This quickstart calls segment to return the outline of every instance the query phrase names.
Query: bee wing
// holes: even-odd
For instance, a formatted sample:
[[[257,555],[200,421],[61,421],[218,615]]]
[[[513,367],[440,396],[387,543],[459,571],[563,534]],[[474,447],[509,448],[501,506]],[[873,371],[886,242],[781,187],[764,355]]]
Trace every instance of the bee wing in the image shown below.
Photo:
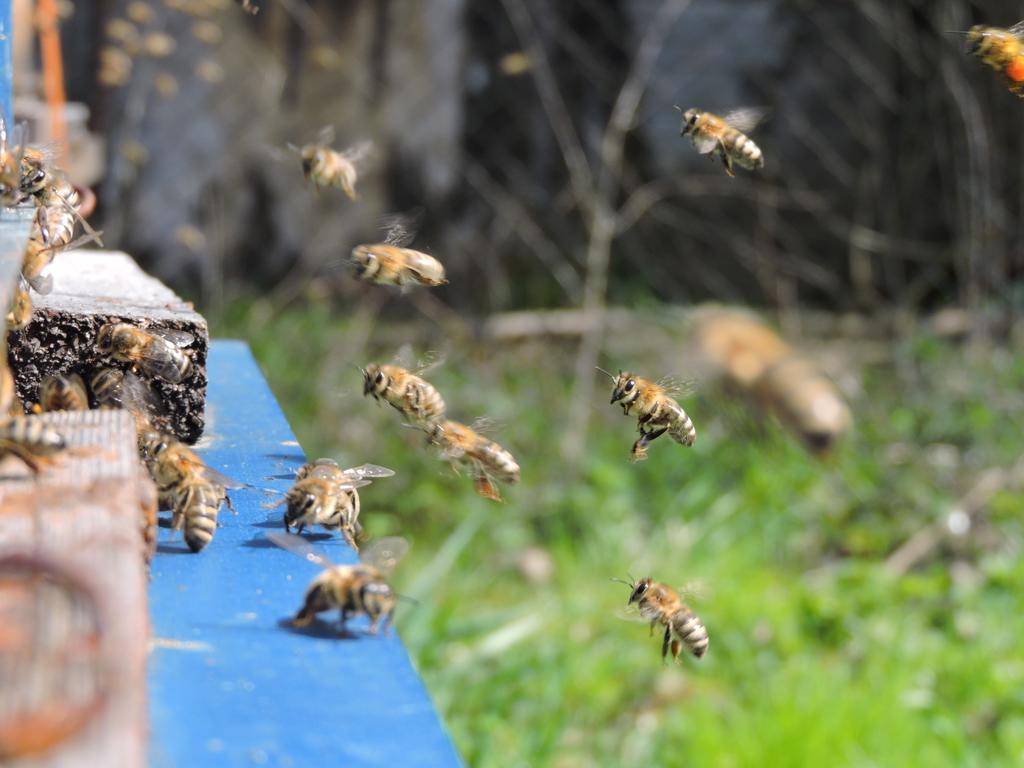
[[[728,113],[722,118],[728,125],[744,133],[748,133],[758,126],[767,117],[768,109],[761,107],[746,107],[733,110]]]
[[[443,352],[430,351],[417,361],[416,367],[412,371],[417,375],[424,375],[444,364],[446,356]]]
[[[358,478],[339,483],[337,487],[343,490],[352,490],[372,484],[372,481],[368,479],[358,479]]]
[[[154,416],[161,416],[165,414],[165,409],[163,403],[150,387],[145,380],[130,371],[125,371],[123,375],[121,381],[109,394],[101,405],[115,405],[133,412],[140,412]]]
[[[238,489],[248,487],[248,485],[237,480],[218,471],[207,465],[203,464],[202,474],[208,480],[221,486],[226,489]]]
[[[300,557],[325,569],[335,567],[334,563],[319,549],[301,537],[293,534],[276,532],[268,533],[268,539],[278,546]]]
[[[666,376],[656,381],[656,384],[672,397],[683,397],[691,395],[698,390],[698,382],[690,377]]]
[[[316,143],[329,147],[335,140],[336,136],[335,129],[333,125],[327,125],[320,129],[317,135]]]
[[[51,274],[44,275],[38,275],[32,278],[28,278],[28,282],[35,291],[41,295],[47,295],[51,293],[53,289],[53,278]]]
[[[412,212],[388,215],[381,218],[380,223],[381,228],[386,230],[385,244],[400,247],[406,247],[414,238],[423,214],[422,208]]]
[[[1013,35],[1019,38],[1024,39],[1024,20],[1022,20],[1013,25],[1006,30]]]
[[[361,561],[374,567],[386,574],[390,573],[407,552],[409,548],[409,544],[407,540],[401,537],[386,537],[372,541],[361,553]]]
[[[354,164],[357,164],[366,158],[372,153],[374,145],[372,140],[364,140],[351,145],[340,154]]]
[[[504,425],[504,421],[485,416],[480,416],[473,420],[469,425],[470,429],[482,435],[490,435],[500,431]]]
[[[717,138],[704,136],[697,136],[693,138],[693,143],[699,154],[707,154],[713,151],[718,145],[719,141]]]
[[[398,366],[407,370],[411,370],[413,366],[414,355],[411,343],[406,342],[398,349],[392,359],[391,364]]]
[[[146,328],[147,332],[164,339],[169,342],[179,347],[186,347],[192,344],[195,340],[195,336],[188,332],[176,329],[160,328]]]
[[[388,468],[382,466],[371,464],[362,465],[344,470],[345,475],[356,479],[369,478],[384,478],[394,476],[395,472]]]

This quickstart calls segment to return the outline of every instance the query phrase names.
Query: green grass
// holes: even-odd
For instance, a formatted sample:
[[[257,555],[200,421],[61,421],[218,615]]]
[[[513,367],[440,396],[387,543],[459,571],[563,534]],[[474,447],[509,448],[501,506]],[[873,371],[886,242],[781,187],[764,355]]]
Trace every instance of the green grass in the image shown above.
[[[560,463],[558,433],[570,384],[566,348],[459,349],[431,376],[460,420],[486,413],[504,423],[497,437],[521,459],[523,483],[502,489],[508,502],[500,506],[475,497],[468,477],[456,477],[393,412],[362,398],[356,364],[389,357],[392,351],[362,346],[370,329],[318,306],[276,316],[257,304],[237,306],[214,326],[217,334],[247,337],[308,454],[391,466],[398,474],[363,491],[364,522],[370,535],[405,535],[414,546],[394,577],[400,590],[421,600],[402,610],[397,626],[467,763],[476,766],[992,766],[1024,763],[1024,564],[1021,560],[1023,493],[1009,489],[996,494],[967,536],[951,539],[904,577],[889,575],[884,559],[913,533],[945,515],[987,467],[1013,465],[1024,445],[1024,356],[1001,349],[971,351],[922,336],[892,347],[892,360],[865,368],[853,405],[857,428],[828,462],[818,462],[779,429],[755,427],[740,406],[709,387],[685,402],[701,434],[693,451],[659,440],[641,465],[627,463],[634,425],[608,404],[602,385],[595,400],[586,463],[571,482]],[[629,573],[702,586],[691,602],[709,629],[712,644],[704,660],[662,666],[659,641],[640,623],[624,620],[627,588],[609,580]],[[647,372],[669,372],[678,364],[636,355],[620,342],[615,361]],[[531,582],[520,563],[536,549],[550,557],[551,575]]]

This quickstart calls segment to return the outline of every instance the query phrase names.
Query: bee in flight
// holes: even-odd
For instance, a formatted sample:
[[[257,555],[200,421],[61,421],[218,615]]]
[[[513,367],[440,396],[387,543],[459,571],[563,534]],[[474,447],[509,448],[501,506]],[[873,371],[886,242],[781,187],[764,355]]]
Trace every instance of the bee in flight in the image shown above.
[[[429,430],[432,424],[444,418],[446,407],[439,390],[420,376],[439,364],[441,360],[429,360],[410,370],[399,363],[408,355],[404,347],[394,364],[381,365],[372,363],[362,370],[364,397],[369,395],[379,402],[384,401],[400,412],[413,425]]]
[[[700,154],[710,154],[719,158],[729,176],[734,177],[733,166],[737,165],[747,170],[763,169],[764,161],[762,151],[747,135],[764,117],[764,110],[749,108],[734,110],[723,117],[695,108],[683,112],[680,135],[690,137],[694,146]],[[683,111],[677,105],[676,110]]]
[[[406,247],[416,237],[408,216],[392,216],[383,220],[387,234],[383,243],[357,245],[352,252],[352,258],[358,278],[374,284],[399,286],[403,291],[417,285],[433,287],[447,284],[444,267],[438,259],[426,253]]]
[[[655,627],[659,624],[665,626],[662,647],[662,657],[664,661],[670,649],[674,660],[678,660],[683,645],[698,659],[704,656],[709,646],[708,632],[704,624],[688,606],[682,601],[676,591],[664,584],[648,578],[643,578],[636,582],[629,582],[619,579],[613,579],[630,587],[631,592],[627,605],[636,604],[642,618],[649,621],[652,635]]]
[[[34,474],[38,474],[47,466],[53,463],[57,454],[66,448],[65,438],[59,433],[43,424],[42,420],[21,416],[16,416],[0,424],[0,456],[13,455],[25,463]]]
[[[485,437],[472,428],[461,423],[449,420],[435,422],[429,432],[428,441],[439,448],[443,457],[454,465],[461,463],[469,466],[473,474],[475,491],[482,497],[501,502],[501,497],[494,482],[494,478],[503,482],[516,483],[520,481],[520,468],[512,454],[496,442]]]
[[[88,410],[89,406],[88,393],[83,379],[77,374],[60,374],[49,376],[41,382],[40,387],[38,410],[42,412],[84,410]]]
[[[296,482],[281,501],[269,506],[270,509],[287,503],[284,519],[285,532],[290,532],[294,525],[300,535],[307,525],[318,525],[328,530],[339,530],[349,545],[358,552],[357,540],[362,535],[362,527],[359,522],[360,500],[357,488],[370,484],[372,478],[385,478],[395,475],[394,471],[384,467],[368,464],[342,470],[336,461],[329,459],[319,459],[314,462],[303,465],[296,474]]]
[[[159,378],[172,383],[179,383],[188,378],[192,370],[191,357],[182,347],[191,343],[195,338],[187,332],[165,329],[147,331],[127,323],[102,325],[97,338],[97,351],[118,361],[131,363],[134,368],[151,377]]]
[[[601,369],[597,369],[613,380],[611,404],[620,403],[626,416],[634,409],[638,418],[638,430],[641,435],[633,445],[631,455],[634,462],[647,458],[647,447],[651,442],[667,432],[675,442],[688,447],[693,446],[696,440],[696,431],[691,419],[670,393],[681,391],[684,387],[670,379],[664,379],[656,383],[627,372],[620,371],[617,377]]]
[[[129,371],[124,371],[114,368],[102,368],[94,373],[90,381],[90,388],[97,407],[118,408],[126,410],[135,418],[138,433],[142,435],[156,427],[163,427],[166,413],[162,402],[145,380]]]
[[[984,63],[1004,76],[1010,91],[1019,97],[1024,99],[1024,20],[1007,29],[980,25],[973,27],[967,34],[968,51]]]
[[[320,131],[316,142],[299,147],[289,144],[289,149],[300,156],[304,177],[318,188],[336,187],[341,189],[353,201],[357,199],[356,185],[358,178],[358,166],[371,153],[373,145],[371,141],[362,141],[340,152],[331,148],[335,136],[333,126],[327,126]]]
[[[366,615],[370,621],[370,634],[377,634],[378,622],[385,635],[393,617],[397,596],[386,581],[395,566],[408,550],[408,541],[399,537],[388,537],[373,541],[362,553],[360,563],[356,565],[335,565],[322,553],[299,536],[282,533],[272,533],[267,536],[275,544],[324,569],[312,582],[306,592],[303,605],[291,622],[296,627],[309,626],[318,613],[334,609],[340,613],[340,635],[346,635],[346,621],[354,615]]]

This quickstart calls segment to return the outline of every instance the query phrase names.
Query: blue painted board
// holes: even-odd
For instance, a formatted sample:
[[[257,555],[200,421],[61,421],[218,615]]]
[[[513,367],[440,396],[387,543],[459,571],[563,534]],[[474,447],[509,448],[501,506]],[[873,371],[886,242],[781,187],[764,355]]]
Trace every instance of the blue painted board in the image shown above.
[[[342,640],[323,626],[303,632],[281,625],[299,609],[307,584],[319,572],[317,567],[268,543],[266,533],[281,529],[281,510],[268,511],[260,505],[277,499],[262,489],[287,490],[290,480],[266,478],[289,473],[306,461],[246,345],[235,341],[214,341],[209,356],[208,428],[199,452],[210,466],[253,487],[232,491],[237,516],[221,511],[222,524],[210,545],[200,554],[189,553],[181,537],[162,527],[149,593],[155,645],[149,661],[151,734],[150,763],[153,768],[196,768],[229,766],[297,768],[332,766],[455,766],[461,763],[404,649],[396,635],[369,637],[363,618],[348,622],[355,638]],[[356,555],[338,538],[316,541],[336,563],[355,563]],[[322,614],[333,622],[337,613]]]

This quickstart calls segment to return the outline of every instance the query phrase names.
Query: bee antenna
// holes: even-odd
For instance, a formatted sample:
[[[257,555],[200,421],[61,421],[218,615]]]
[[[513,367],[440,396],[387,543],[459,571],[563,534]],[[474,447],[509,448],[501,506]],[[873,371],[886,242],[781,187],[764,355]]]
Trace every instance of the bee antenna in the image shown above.
[[[417,599],[407,595],[395,592],[395,598],[406,601],[418,606],[421,605],[421,601]]]
[[[683,113],[684,110],[677,104],[675,106],[674,104],[674,109],[680,112],[681,113]]]
[[[616,377],[606,370],[598,366],[596,369],[597,370],[609,377],[612,381],[616,381]]]
[[[634,583],[626,581],[620,578],[616,577],[611,577],[610,580],[614,582],[621,583],[632,588],[634,585]]]

